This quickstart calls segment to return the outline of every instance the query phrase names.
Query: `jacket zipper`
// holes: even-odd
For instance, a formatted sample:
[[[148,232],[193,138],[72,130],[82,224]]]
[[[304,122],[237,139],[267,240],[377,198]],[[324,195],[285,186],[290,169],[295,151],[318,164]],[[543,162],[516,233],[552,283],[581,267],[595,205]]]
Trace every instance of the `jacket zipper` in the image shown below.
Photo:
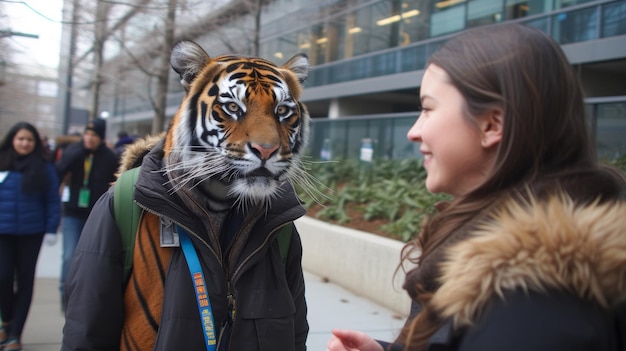
[[[233,273],[232,276],[233,280],[249,260],[258,252],[264,247],[266,246],[270,238],[274,239],[274,233],[290,222],[289,220],[270,231],[263,243],[259,246],[249,255],[245,258]],[[231,336],[235,330],[236,299],[236,298],[232,293],[232,289],[230,277],[227,281],[227,287],[229,306],[229,313],[231,310],[231,300],[232,302],[232,315]],[[231,347],[230,341],[228,350],[231,350],[230,345]]]
[[[254,250],[251,254],[247,256],[233,273],[233,279],[237,274],[251,258],[253,256],[264,247],[266,246],[266,244],[271,240],[269,239],[274,239],[274,233],[276,232],[286,225],[292,221],[288,221],[284,223],[283,223],[272,230],[269,233],[263,243]]]
[[[270,240],[274,238],[274,233],[289,223],[291,221],[287,221],[271,230],[262,244],[257,247],[252,253],[245,258],[233,273],[232,276],[225,270],[224,270],[226,277],[227,288],[228,316],[232,321],[231,330],[231,336],[234,331],[237,299],[233,293],[232,285],[232,281],[250,259],[265,246]],[[153,210],[135,200],[133,200],[140,208],[158,217],[163,217],[184,228],[188,233],[192,235],[205,245],[214,255],[217,259],[223,270],[225,268],[221,258],[219,256],[203,238],[184,225],[163,214],[157,212]],[[200,205],[199,207],[206,215],[206,212]],[[229,343],[229,350],[230,348],[230,341]]]
[[[181,223],[172,219],[172,218],[167,216],[163,214],[150,209],[144,205],[141,204],[135,200],[133,200],[136,204],[144,210],[158,217],[163,217],[180,226],[185,229],[188,233],[192,235],[205,245],[214,255],[218,260],[218,261],[222,267],[222,263],[218,255],[205,240],[194,232],[189,228]]]

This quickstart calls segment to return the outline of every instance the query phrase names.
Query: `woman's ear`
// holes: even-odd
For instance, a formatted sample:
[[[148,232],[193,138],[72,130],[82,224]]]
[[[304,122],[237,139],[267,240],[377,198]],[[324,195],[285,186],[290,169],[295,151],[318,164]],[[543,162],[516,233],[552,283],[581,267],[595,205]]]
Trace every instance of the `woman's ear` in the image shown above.
[[[503,131],[503,111],[499,109],[491,110],[479,119],[480,128],[482,137],[481,144],[484,148],[489,148],[493,146],[498,144],[501,140]]]

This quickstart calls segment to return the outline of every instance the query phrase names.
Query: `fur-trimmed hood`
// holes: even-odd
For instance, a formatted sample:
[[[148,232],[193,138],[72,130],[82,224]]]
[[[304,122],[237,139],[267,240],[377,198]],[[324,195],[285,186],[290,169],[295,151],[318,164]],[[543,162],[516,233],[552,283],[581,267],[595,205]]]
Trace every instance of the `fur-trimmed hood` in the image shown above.
[[[542,203],[531,201],[524,206],[510,200],[496,215],[494,219],[476,230],[471,237],[450,247],[447,252],[447,261],[441,265],[442,284],[431,300],[432,305],[442,318],[451,318],[456,327],[469,326],[478,320],[491,298],[498,296],[503,299],[505,290],[520,289],[541,292],[554,289],[573,293],[583,299],[593,300],[603,307],[609,308],[626,300],[626,206],[625,202],[601,204],[596,203],[586,206],[576,206],[571,199],[561,195]]]
[[[116,178],[125,171],[131,169],[140,165],[143,158],[146,154],[162,140],[166,133],[164,132],[156,136],[151,136],[149,135],[143,138],[139,138],[131,144],[127,145],[123,153],[120,161],[120,165],[116,174]]]

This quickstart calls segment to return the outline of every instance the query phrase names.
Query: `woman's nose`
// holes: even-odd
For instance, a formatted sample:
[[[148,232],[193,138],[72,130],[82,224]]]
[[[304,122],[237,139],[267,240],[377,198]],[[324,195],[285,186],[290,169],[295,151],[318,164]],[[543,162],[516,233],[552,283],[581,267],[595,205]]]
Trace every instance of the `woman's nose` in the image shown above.
[[[409,130],[407,134],[408,141],[409,140],[413,142],[421,142],[421,128],[422,120],[419,116],[418,118],[411,128]]]

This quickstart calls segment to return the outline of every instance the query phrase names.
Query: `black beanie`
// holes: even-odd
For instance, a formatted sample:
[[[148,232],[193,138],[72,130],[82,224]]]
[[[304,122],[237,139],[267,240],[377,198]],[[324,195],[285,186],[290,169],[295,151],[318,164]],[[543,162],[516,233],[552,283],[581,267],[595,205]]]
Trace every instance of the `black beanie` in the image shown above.
[[[104,119],[96,118],[88,123],[85,129],[86,130],[91,130],[95,133],[103,140],[105,140],[106,132],[106,122]]]

